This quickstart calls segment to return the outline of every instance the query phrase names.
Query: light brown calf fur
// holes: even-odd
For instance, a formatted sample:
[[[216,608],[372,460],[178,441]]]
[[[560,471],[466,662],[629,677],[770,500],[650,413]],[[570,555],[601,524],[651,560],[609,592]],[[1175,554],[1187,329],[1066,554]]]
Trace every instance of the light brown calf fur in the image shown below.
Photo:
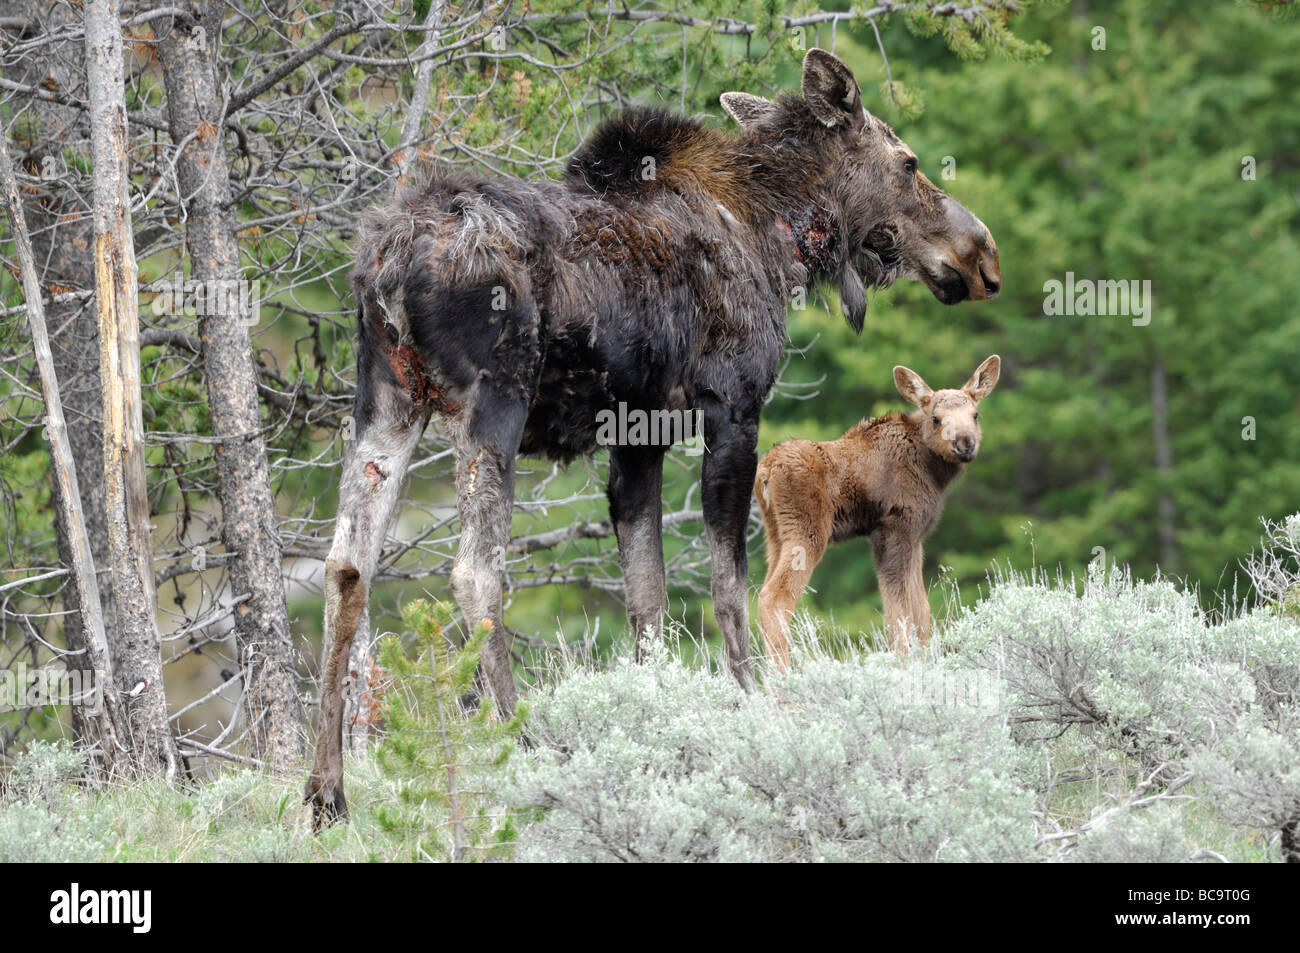
[[[901,395],[919,409],[861,422],[836,441],[790,440],[773,447],[759,464],[754,488],[765,527],[768,572],[759,596],[759,619],[768,655],[784,668],[789,666],[788,626],[797,601],[830,544],[861,535],[872,540],[887,630],[894,648],[905,653],[912,627],[923,645],[930,641],[930,609],[922,573],[923,541],[938,523],[947,488],[978,452],[981,436],[977,406],[994,388],[1000,375],[1000,359],[996,354],[983,361],[962,389],[932,391],[920,376],[904,366],[894,367],[894,380]]]

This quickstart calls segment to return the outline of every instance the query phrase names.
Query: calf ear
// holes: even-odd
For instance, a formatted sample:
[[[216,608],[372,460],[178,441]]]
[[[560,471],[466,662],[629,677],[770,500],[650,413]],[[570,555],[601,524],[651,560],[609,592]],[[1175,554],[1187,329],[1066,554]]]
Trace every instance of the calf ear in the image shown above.
[[[721,106],[742,127],[752,126],[762,121],[774,108],[774,103],[762,97],[743,92],[723,92],[720,97]]]
[[[963,389],[974,402],[979,403],[993,390],[997,383],[1000,375],[1000,358],[997,354],[986,359],[975,371]]]
[[[835,56],[817,47],[808,51],[804,60],[801,87],[804,98],[818,120],[828,127],[843,127],[855,130],[860,129],[865,123],[858,84],[847,66]]]
[[[920,407],[924,404],[925,400],[934,394],[932,390],[918,374],[907,367],[899,365],[894,367],[893,373],[896,386],[899,392],[908,402]]]

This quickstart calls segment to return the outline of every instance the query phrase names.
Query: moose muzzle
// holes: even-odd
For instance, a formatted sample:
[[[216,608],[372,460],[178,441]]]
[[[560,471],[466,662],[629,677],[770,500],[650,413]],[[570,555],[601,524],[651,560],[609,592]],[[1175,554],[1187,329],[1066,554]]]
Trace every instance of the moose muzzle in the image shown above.
[[[991,299],[997,295],[1001,287],[1001,278],[996,244],[988,228],[963,205],[946,195],[943,200],[946,241],[940,244],[948,246],[939,261],[939,273],[932,276],[931,290],[944,304],[954,304],[968,299],[977,301]]]

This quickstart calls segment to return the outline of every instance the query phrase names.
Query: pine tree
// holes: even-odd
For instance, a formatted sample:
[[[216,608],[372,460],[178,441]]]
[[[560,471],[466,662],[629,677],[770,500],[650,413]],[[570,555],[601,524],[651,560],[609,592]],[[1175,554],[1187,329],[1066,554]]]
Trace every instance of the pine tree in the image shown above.
[[[381,644],[380,663],[393,679],[383,698],[385,734],[377,749],[378,765],[398,786],[398,799],[376,811],[379,822],[386,830],[413,836],[412,858],[461,862],[488,859],[515,836],[510,814],[494,800],[487,778],[501,769],[517,745],[526,715],[527,704],[520,704],[510,722],[498,722],[491,701],[468,713],[462,699],[474,697],[473,678],[490,628],[476,627],[464,646],[454,647],[445,630],[453,614],[450,605],[417,599],[403,607],[403,620],[416,642],[414,658],[406,653],[399,638],[389,637]]]

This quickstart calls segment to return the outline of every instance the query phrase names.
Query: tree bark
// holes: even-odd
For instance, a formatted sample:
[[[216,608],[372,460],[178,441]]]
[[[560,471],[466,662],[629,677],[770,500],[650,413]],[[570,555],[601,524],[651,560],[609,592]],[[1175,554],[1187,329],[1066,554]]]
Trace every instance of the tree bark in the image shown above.
[[[0,136],[0,186],[11,225],[22,279],[27,313],[46,412],[46,425],[51,447],[51,463],[61,524],[65,527],[74,604],[79,608],[79,627],[83,640],[92,683],[93,693],[73,705],[83,729],[82,742],[89,742],[89,728],[94,725],[106,773],[111,771],[120,749],[121,718],[102,613],[94,557],[86,528],[73,453],[69,440],[43,309],[43,300],[16,180],[3,138]]]
[[[218,442],[215,447],[223,547],[236,557],[228,563],[233,597],[248,596],[235,610],[235,635],[244,675],[243,703],[252,753],[277,769],[295,766],[303,751],[305,735],[287,607],[266,448],[262,435],[256,373],[249,326],[258,304],[247,315],[232,305],[245,298],[235,294],[208,295],[200,317],[200,334],[210,417]],[[220,35],[220,5],[209,5],[202,23],[187,23],[179,18],[159,25],[158,50],[163,69],[172,140],[183,145],[175,165],[185,212],[186,242],[192,265],[191,278],[208,289],[236,289],[242,280],[234,219],[228,208],[231,199],[223,133],[224,118],[216,87],[213,48]]]
[[[422,60],[417,68],[411,102],[401,130],[401,149],[393,156],[399,179],[408,172],[418,151],[415,146],[419,139],[428,103],[435,62],[429,54],[439,46],[440,32],[445,0],[431,0],[424,25],[428,28],[416,56],[429,56]]]
[[[93,290],[94,276],[90,253],[93,243],[92,219],[73,188],[66,184],[67,163],[62,153],[67,143],[82,143],[86,140],[85,113],[78,108],[32,95],[24,106],[35,119],[22,162],[30,173],[41,176],[41,196],[26,206],[33,256],[44,293],[52,296],[45,311],[55,378],[59,383],[68,440],[75,465],[85,531],[98,573],[99,594],[109,645],[115,645],[112,576],[104,571],[110,562],[105,507],[103,468],[102,396],[99,387],[99,345],[96,315],[90,300],[76,296],[59,297],[59,292],[83,292]],[[84,45],[77,39],[44,44],[25,59],[14,78],[29,87],[52,86],[74,101],[85,102]],[[63,589],[65,640],[69,669],[86,663],[88,648],[77,586]],[[81,13],[61,0],[31,0],[30,8],[47,30],[54,32],[81,24]],[[67,526],[58,473],[51,469],[56,516],[56,537],[61,564],[72,567],[75,554],[74,528]],[[74,736],[88,744],[97,736],[97,720],[82,707],[71,708]]]
[[[122,37],[116,0],[88,0],[85,7],[85,40],[93,168],[95,307],[99,328],[101,389],[103,394],[105,506],[115,598],[116,682],[126,713],[127,744],[133,769],[140,774],[177,775],[179,753],[169,727],[156,613],[142,419],[138,311],[138,281],[131,228]]]

